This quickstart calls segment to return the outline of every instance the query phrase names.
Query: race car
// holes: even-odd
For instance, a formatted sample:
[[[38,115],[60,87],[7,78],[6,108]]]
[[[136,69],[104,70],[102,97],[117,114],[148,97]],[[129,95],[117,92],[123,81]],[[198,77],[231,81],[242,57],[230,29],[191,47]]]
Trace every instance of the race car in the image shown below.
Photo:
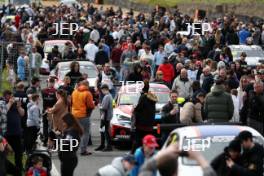
[[[116,106],[113,111],[113,117],[110,123],[111,137],[112,141],[118,142],[123,141],[129,142],[131,133],[130,134],[131,128],[131,118],[133,106],[137,103],[140,96],[140,92],[142,88],[143,87],[138,84],[132,84],[128,85],[123,85],[120,89],[117,96]],[[161,116],[160,111],[163,106],[169,101],[169,96],[170,90],[167,86],[162,84],[150,83],[150,91],[154,93],[158,98],[158,101],[156,105],[156,112],[155,119],[156,123],[159,123]]]
[[[162,148],[163,149],[174,143],[178,143],[180,151],[186,151],[191,150],[196,151],[200,151],[207,161],[211,162],[217,155],[223,152],[225,147],[227,147],[231,140],[233,140],[240,132],[245,130],[250,131],[253,135],[255,141],[264,146],[264,139],[262,135],[254,129],[250,127],[237,125],[230,125],[202,125],[181,127],[176,129],[170,133],[170,135],[165,143]],[[203,172],[200,166],[193,160],[191,160],[186,157],[178,157],[178,176],[193,176],[193,173],[195,173],[195,176],[202,176]]]

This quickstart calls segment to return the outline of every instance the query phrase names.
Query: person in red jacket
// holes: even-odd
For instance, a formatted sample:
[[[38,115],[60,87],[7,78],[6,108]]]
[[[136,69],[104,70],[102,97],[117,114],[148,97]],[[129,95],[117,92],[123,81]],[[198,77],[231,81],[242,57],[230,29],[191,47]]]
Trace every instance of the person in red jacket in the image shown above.
[[[17,29],[18,29],[20,25],[21,17],[19,13],[17,13],[15,17],[15,25]]]
[[[171,84],[175,75],[173,66],[170,64],[167,57],[164,57],[164,63],[162,64],[158,67],[158,71],[161,71],[163,74],[163,79],[167,84],[167,86],[168,84],[170,88],[171,86]]]

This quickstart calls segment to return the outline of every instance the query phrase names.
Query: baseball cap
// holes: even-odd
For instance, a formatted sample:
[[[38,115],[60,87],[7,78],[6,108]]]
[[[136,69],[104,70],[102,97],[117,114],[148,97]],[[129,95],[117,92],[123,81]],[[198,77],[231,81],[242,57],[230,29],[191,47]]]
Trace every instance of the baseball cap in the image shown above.
[[[130,162],[129,163],[137,165],[138,164],[134,156],[135,155],[128,154],[124,156],[123,155],[123,160]]]
[[[156,140],[156,137],[152,135],[146,135],[143,139],[143,144],[149,147],[158,147],[159,146]]]
[[[241,131],[237,137],[240,141],[246,140],[250,138],[251,140],[253,137],[253,136],[251,132],[247,131],[242,131],[242,133]]]

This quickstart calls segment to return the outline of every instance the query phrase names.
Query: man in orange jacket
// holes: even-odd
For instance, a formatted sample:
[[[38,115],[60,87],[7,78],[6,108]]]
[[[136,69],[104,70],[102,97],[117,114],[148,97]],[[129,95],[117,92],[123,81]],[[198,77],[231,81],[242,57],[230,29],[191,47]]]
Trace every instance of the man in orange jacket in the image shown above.
[[[89,84],[87,80],[80,82],[77,88],[73,91],[72,96],[72,113],[76,119],[78,119],[80,123],[84,130],[84,133],[82,137],[80,146],[81,150],[81,155],[89,155],[92,153],[87,151],[87,148],[90,136],[90,116],[92,112],[92,111],[95,107],[93,100],[93,97],[90,91],[89,90]]]

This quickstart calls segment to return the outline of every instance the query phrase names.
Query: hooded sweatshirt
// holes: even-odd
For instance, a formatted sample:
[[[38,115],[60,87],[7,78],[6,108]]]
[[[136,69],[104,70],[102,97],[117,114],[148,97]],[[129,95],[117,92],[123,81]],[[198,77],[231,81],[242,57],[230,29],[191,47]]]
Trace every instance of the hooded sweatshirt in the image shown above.
[[[90,110],[94,109],[95,106],[93,101],[93,97],[87,86],[81,85],[78,88],[73,91],[72,96],[72,114],[73,114],[75,118],[83,118],[88,116],[88,110]]]
[[[101,176],[125,176],[127,175],[122,163],[122,157],[116,157],[118,158],[114,158],[111,164],[112,165],[103,166],[105,167],[100,168],[98,172],[100,175]]]
[[[208,120],[212,120],[220,122],[227,122],[232,118],[234,110],[234,107],[231,95],[229,93],[225,92],[224,87],[221,85],[215,85],[211,88],[211,92],[206,96],[204,106],[204,110],[205,116]]]
[[[171,83],[175,75],[173,66],[172,65],[167,63],[168,64],[161,64],[158,69],[158,71],[162,71],[163,75],[163,80],[170,83],[170,81]]]

